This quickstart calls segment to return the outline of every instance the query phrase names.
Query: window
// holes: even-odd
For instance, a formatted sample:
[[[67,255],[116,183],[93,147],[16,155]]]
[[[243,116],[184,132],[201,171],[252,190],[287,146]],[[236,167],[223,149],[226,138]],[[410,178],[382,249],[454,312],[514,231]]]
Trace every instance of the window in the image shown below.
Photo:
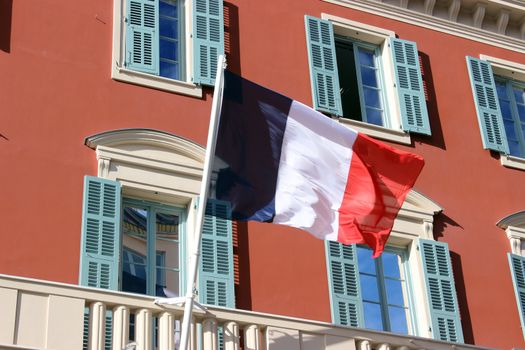
[[[180,282],[183,275],[180,260],[182,242],[180,232],[182,232],[183,214],[182,209],[150,202],[125,199],[123,212],[122,229],[123,240],[122,245],[123,255],[121,289],[125,291],[164,297],[180,296]]]
[[[388,248],[379,258],[373,260],[371,250],[365,247],[357,246],[357,253],[359,268],[359,278],[363,296],[363,302],[364,324],[366,328],[404,334],[409,334],[408,330],[410,326],[408,322],[410,321],[409,296],[406,260],[404,251],[392,248]]]
[[[430,128],[417,49],[415,42],[397,39],[393,32],[328,15],[323,15],[324,20],[306,15],[305,19],[308,53],[314,108],[328,114],[340,117],[340,122],[376,137],[404,143],[410,143],[409,131],[430,135]]]
[[[463,338],[451,262],[447,243],[433,241],[432,226],[432,216],[442,209],[412,190],[398,215],[389,240],[389,245],[378,259],[373,259],[371,250],[364,246],[344,245],[337,242],[326,242],[327,265],[332,317],[334,323],[338,324],[404,334],[428,337],[446,341],[463,342]]]
[[[467,57],[467,62],[483,145],[485,149],[493,150],[501,153],[501,163],[506,166],[525,170],[525,66],[511,62],[482,55],[482,59]]]
[[[114,66],[111,74],[114,79],[194,96],[202,96],[200,85],[209,85],[213,87],[218,56],[224,53],[223,12],[222,0],[114,0],[114,35],[113,58]]]

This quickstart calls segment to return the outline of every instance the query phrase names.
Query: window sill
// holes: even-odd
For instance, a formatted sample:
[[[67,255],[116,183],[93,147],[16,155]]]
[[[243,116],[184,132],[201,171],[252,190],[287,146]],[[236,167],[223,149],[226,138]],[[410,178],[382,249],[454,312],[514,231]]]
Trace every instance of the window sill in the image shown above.
[[[523,170],[525,170],[525,159],[508,155],[501,154],[500,159],[502,165],[506,167],[518,169]]]
[[[365,134],[376,138],[393,142],[397,143],[411,145],[411,140],[410,135],[404,131],[391,129],[366,123],[344,118],[338,118],[339,122],[343,125],[354,129]]]
[[[148,74],[134,71],[121,67],[115,66],[112,71],[112,79],[120,81],[157,89],[195,97],[202,98],[202,88],[199,86],[189,82],[179,81],[171,79]]]

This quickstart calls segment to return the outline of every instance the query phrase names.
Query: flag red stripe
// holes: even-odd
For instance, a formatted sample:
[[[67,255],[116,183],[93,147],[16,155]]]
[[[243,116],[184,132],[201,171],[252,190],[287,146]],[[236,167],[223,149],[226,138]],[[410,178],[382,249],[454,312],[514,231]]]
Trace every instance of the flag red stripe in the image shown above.
[[[339,213],[339,222],[338,241],[345,244],[358,243],[365,243],[374,249],[374,257],[378,256],[383,250],[399,210],[422,169],[424,162],[420,156],[401,151],[384,144],[379,143],[363,134],[359,133],[352,148],[353,153],[345,191]]]

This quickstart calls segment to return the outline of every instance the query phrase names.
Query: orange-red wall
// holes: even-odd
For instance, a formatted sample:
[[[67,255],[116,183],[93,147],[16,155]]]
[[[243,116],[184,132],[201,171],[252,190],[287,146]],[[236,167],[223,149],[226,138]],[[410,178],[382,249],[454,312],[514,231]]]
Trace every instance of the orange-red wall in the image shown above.
[[[206,89],[204,99],[197,99],[115,81],[110,78],[112,38],[112,0],[94,0],[84,3],[62,0],[0,0],[0,87],[0,273],[77,283],[78,275],[83,175],[97,173],[95,153],[83,144],[86,136],[114,129],[143,127],[167,131],[204,144],[211,101],[210,90]],[[525,347],[517,310],[506,253],[510,250],[508,239],[495,223],[504,216],[525,209],[525,172],[502,167],[496,154],[483,150],[465,60],[466,55],[486,54],[525,64],[525,55],[484,44],[315,0],[275,1],[232,0],[227,3],[230,27],[230,68],[248,78],[307,104],[312,105],[303,18],[305,14],[317,16],[327,13],[395,31],[400,38],[415,41],[422,56],[429,87],[429,108],[433,137],[412,135],[412,146],[394,145],[423,155],[426,165],[416,185],[416,189],[442,206],[445,211],[436,217],[435,230],[436,239],[447,242],[451,249],[466,342],[498,348]],[[323,243],[299,231],[265,224],[239,224],[240,285],[238,306],[260,311],[330,321],[330,310]]]

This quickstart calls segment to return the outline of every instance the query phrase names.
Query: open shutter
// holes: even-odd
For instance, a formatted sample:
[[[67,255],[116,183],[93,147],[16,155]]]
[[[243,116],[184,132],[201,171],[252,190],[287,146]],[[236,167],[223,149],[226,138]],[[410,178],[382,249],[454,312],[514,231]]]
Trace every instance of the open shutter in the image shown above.
[[[518,308],[522,329],[525,337],[525,258],[521,256],[509,253],[508,255],[511,272],[514,288]]]
[[[84,180],[84,190],[81,247],[80,274],[80,285],[114,290],[118,289],[120,237],[121,191],[120,184],[115,181],[107,180],[96,177],[86,176]],[[108,310],[106,316],[105,349],[111,349],[112,312]],[[84,315],[84,322],[83,349],[87,349],[88,325],[89,312],[87,308]]]
[[[508,154],[509,150],[499,103],[496,93],[496,87],[491,66],[488,62],[467,56],[467,62],[478,119],[484,149],[490,149]]]
[[[199,287],[200,291],[199,298],[202,303],[233,308],[235,307],[233,265],[233,256],[232,235],[231,212],[228,202],[213,200],[208,200],[205,216],[202,235],[201,246],[201,253],[199,277]]]
[[[223,4],[223,0],[193,0],[193,41],[194,71],[193,82],[198,84],[214,86],[217,64],[219,55],[224,54],[224,31]]]
[[[392,51],[393,65],[395,74],[397,91],[402,119],[402,125],[404,130],[423,134],[431,136],[431,132],[422,79],[422,74],[419,62],[417,46],[415,42],[394,38],[390,38],[390,46]]]
[[[463,337],[456,292],[448,246],[446,243],[420,239],[419,244],[420,251],[422,255],[428,300],[432,322],[432,332],[435,339],[463,343]]]
[[[346,245],[333,241],[327,241],[327,258],[329,276],[332,314],[333,322],[338,324],[358,327],[364,325],[358,268],[357,262],[356,245]]]
[[[126,3],[126,51],[125,64],[127,68],[137,71],[158,75],[159,73],[159,17],[158,0],[127,0]]]
[[[118,182],[90,176],[86,176],[84,182],[84,194],[80,272],[80,285],[114,290],[118,290],[118,278],[120,239],[120,219],[121,205],[120,186]]]
[[[342,111],[340,91],[334,37],[332,24],[329,21],[309,16],[305,16],[306,33],[311,82],[314,105],[315,109],[339,116],[342,116]]]

